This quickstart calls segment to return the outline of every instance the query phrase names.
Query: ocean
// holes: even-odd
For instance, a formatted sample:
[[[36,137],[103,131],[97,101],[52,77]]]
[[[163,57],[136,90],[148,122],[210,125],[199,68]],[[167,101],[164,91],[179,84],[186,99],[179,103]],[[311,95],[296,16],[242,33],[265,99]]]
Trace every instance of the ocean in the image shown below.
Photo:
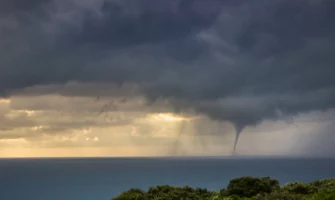
[[[177,158],[168,157],[166,158],[88,158],[44,159],[0,159],[0,200],[108,200],[126,190],[133,188],[147,189],[151,186],[167,184],[177,186],[182,186],[189,185],[193,187],[201,187],[213,190],[217,190],[228,185],[230,179],[242,176],[269,176],[278,179],[281,184],[296,181],[308,182],[331,177],[335,177],[335,159],[329,159],[321,158],[317,159],[297,158],[219,158],[215,157]]]

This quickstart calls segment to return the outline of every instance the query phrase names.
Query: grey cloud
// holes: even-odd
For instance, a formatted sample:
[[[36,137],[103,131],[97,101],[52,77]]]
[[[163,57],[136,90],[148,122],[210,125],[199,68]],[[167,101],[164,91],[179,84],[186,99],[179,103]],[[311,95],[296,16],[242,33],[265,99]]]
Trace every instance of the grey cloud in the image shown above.
[[[78,84],[70,85],[72,84],[56,88],[62,88],[62,92],[67,91],[72,91],[74,85],[79,95],[74,97],[54,94],[46,94],[44,88],[50,88],[50,92],[55,88],[52,86],[47,86],[35,89],[31,88],[22,95],[16,95],[12,96],[10,102],[4,103],[0,103],[0,129],[0,138],[4,139],[15,138],[25,138],[29,140],[36,140],[46,135],[51,136],[66,135],[70,134],[74,131],[90,128],[98,128],[115,130],[120,128],[124,128],[130,125],[135,126],[142,130],[141,134],[145,135],[144,131],[146,124],[137,123],[137,119],[146,119],[148,113],[157,112],[166,112],[171,110],[169,105],[163,101],[156,101],[155,103],[148,105],[144,97],[140,96],[133,96],[125,98],[122,93],[118,93],[117,90],[111,89],[122,96],[115,95],[98,97],[82,96],[85,95],[79,92],[86,88],[99,88],[95,85],[85,84],[79,86]],[[34,92],[28,96],[28,91]],[[148,134],[153,134],[152,131]],[[43,93],[38,92],[43,91]]]
[[[21,12],[27,12],[25,11],[31,12],[29,11],[34,10],[41,5],[46,2],[50,2],[47,0],[33,0],[29,1],[21,0],[17,0],[9,1],[11,0],[0,1],[0,15],[8,15],[17,14]]]
[[[49,84],[64,84],[70,81],[89,83],[94,82],[106,82],[120,86],[127,84],[137,85],[138,91],[153,102],[158,99],[166,99],[175,107],[176,111],[184,111],[189,108],[218,120],[227,120],[240,127],[257,124],[265,119],[275,119],[313,110],[325,110],[334,107],[335,90],[334,71],[335,31],[333,27],[335,3],[331,0],[315,1],[294,0],[258,1],[210,1],[190,0],[178,1],[174,4],[167,4],[171,1],[99,1],[95,3],[85,0],[87,4],[63,0],[61,8],[52,10],[53,0],[48,3],[45,10],[46,16],[32,13],[33,18],[25,19],[17,19],[17,27],[8,31],[12,34],[1,34],[2,39],[10,41],[20,41],[21,45],[14,42],[7,44],[9,50],[3,49],[0,80],[0,91],[2,95],[11,95],[14,91],[33,86],[42,87]],[[41,25],[48,23],[57,28],[44,30]],[[77,92],[88,96],[96,94],[88,90]],[[27,48],[22,51],[20,46]]]
[[[49,113],[42,113],[36,116],[24,117],[15,117],[11,119],[0,118],[0,139],[7,139],[24,138],[28,140],[35,140],[41,137],[46,136],[51,136],[68,135],[75,131],[81,130],[89,128],[93,128],[97,127],[102,128],[119,127],[126,126],[133,123],[133,119],[129,116],[120,118],[118,113],[113,119],[105,119],[94,116],[89,117],[78,114],[73,114],[61,117],[57,117],[59,113],[53,113],[53,116]]]
[[[132,92],[127,92],[127,89],[121,88],[116,88],[113,86],[107,87],[109,86],[100,87],[100,84],[96,85],[86,84],[74,84],[74,87],[66,85],[60,87],[56,86],[46,86],[34,88],[30,88],[17,95],[11,96],[11,102],[7,104],[4,108],[0,107],[0,112],[3,108],[3,113],[8,112],[12,109],[13,111],[20,110],[25,110],[41,112],[52,115],[56,112],[60,115],[67,114],[77,114],[97,117],[108,116],[108,118],[117,118],[114,114],[118,115],[118,114],[123,113],[137,117],[144,114],[152,112],[166,112],[171,111],[171,105],[169,102],[162,100],[155,101],[154,103],[149,104],[145,97],[136,95]],[[50,94],[47,93],[49,90]]]
[[[68,82],[65,84],[58,84],[40,85],[29,87],[19,91],[17,95],[21,97],[24,96],[32,96],[47,95],[51,94],[65,96],[87,97],[94,96],[101,98],[108,97],[106,98],[116,97],[120,97],[131,98],[136,97],[142,95],[139,90],[138,86],[134,84],[124,84],[120,86],[114,84],[110,84],[107,82],[88,83],[76,82]],[[17,93],[13,93],[14,96]]]
[[[0,117],[0,125],[1,129],[0,130],[5,131],[12,130],[18,128],[26,128],[36,126],[36,123],[32,120],[29,119],[25,113],[20,113],[20,114],[14,117],[10,118],[4,116],[4,115]]]
[[[78,97],[74,98],[68,97],[58,97],[53,95],[49,96],[31,97],[24,96],[18,97],[16,96],[12,98],[10,103],[3,104],[5,109],[0,109],[1,114],[0,121],[0,139],[17,138],[35,139],[48,135],[53,136],[70,134],[71,132],[89,128],[99,128],[124,127],[134,123],[135,119],[146,114],[146,109],[139,106],[132,105],[133,109],[128,108],[129,105],[115,103],[116,106],[121,106],[129,111],[124,110],[120,111],[116,110],[105,110],[104,113],[98,113],[99,109],[103,103],[94,101],[93,98],[83,98]]]

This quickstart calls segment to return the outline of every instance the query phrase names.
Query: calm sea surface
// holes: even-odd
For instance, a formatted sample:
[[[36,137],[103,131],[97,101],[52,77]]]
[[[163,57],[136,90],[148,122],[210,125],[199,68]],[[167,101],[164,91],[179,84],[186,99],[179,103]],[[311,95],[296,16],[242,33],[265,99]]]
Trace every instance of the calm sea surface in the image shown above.
[[[199,158],[96,158],[94,159],[0,159],[0,200],[108,200],[122,192],[133,187],[145,189],[151,186],[166,184],[178,186],[182,186],[189,185],[195,187],[201,187],[217,190],[227,185],[230,179],[242,176],[270,176],[279,180],[281,184],[294,181],[302,181],[307,182],[330,177],[335,177],[335,159],[279,159],[259,158],[255,159]]]

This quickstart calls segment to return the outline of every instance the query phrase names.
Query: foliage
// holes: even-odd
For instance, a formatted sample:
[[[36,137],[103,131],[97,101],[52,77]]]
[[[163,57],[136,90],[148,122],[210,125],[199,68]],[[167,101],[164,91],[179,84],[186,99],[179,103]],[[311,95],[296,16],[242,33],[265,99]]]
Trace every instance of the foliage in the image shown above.
[[[182,187],[175,187],[167,185],[163,185],[149,188],[147,192],[140,189],[129,189],[111,200],[335,200],[335,179],[326,179],[317,181],[310,183],[306,183],[296,182],[287,184],[281,187],[280,186],[278,181],[269,177],[260,178],[256,177],[247,177],[235,178],[231,180],[227,188],[223,188],[218,192],[200,188],[193,188],[188,186]]]
[[[294,183],[290,183],[284,186],[282,189],[283,190],[289,193],[294,194],[300,194],[304,195],[313,194],[317,192],[319,190],[314,185],[306,183],[296,182]]]
[[[264,195],[259,194],[252,198],[254,200],[301,200],[301,198],[299,196],[292,194],[280,191],[277,191],[272,193],[266,194],[262,194]]]
[[[122,193],[122,194],[115,198],[112,199],[116,200],[143,200],[147,199],[146,194],[145,192],[139,189],[131,189],[127,191]]]
[[[112,199],[115,200],[140,200],[144,199],[149,200],[182,200],[180,199],[186,200],[201,199],[205,200],[206,199],[210,199],[214,194],[215,193],[209,191],[206,189],[197,188],[195,189],[191,187],[187,186],[183,187],[174,187],[166,185],[162,185],[162,186],[151,187],[146,193],[142,193],[138,190],[130,190],[123,193],[119,196],[115,198]]]
[[[257,178],[246,176],[248,177],[244,177],[233,179],[231,180],[227,188],[226,192],[228,196],[235,195],[237,195],[241,197],[252,197],[260,193],[270,193],[275,190],[279,188],[279,184],[277,180],[269,178],[270,177],[261,178]]]
[[[310,184],[317,188],[319,192],[328,193],[330,193],[335,194],[335,178],[333,179],[325,179],[313,182]]]

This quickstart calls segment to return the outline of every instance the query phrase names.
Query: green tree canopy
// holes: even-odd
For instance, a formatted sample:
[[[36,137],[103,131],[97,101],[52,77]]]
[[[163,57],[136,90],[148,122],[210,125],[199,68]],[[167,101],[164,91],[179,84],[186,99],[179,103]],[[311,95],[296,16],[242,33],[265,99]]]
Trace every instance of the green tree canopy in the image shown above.
[[[261,178],[247,176],[245,177],[237,178],[231,180],[227,188],[226,193],[229,196],[233,195],[237,195],[241,197],[251,197],[256,195],[260,193],[270,193],[275,190],[279,188],[279,182],[276,180],[269,177]]]

